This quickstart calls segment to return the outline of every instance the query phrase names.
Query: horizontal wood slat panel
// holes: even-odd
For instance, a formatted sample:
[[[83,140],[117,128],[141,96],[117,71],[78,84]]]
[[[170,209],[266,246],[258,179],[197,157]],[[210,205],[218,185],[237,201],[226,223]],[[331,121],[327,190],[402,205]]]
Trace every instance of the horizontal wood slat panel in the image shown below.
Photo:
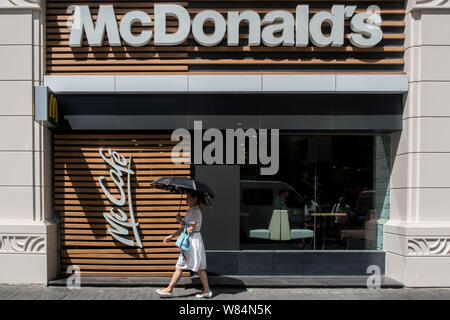
[[[56,192],[62,192],[65,194],[55,194],[55,199],[108,199],[106,195],[96,195],[91,193],[98,191],[94,189],[88,189],[92,191],[83,190],[84,192],[88,192],[88,194],[75,194],[65,193],[65,191],[58,191],[59,189],[56,190]],[[134,191],[136,199],[175,199],[179,200],[185,198],[185,197],[180,198],[179,196],[171,194],[151,194],[146,191],[142,192],[143,194],[135,194],[140,192],[135,189]],[[114,196],[118,196],[121,194],[118,192],[109,192]],[[72,192],[76,192],[74,188],[71,188]],[[137,189],[140,190],[142,189]]]
[[[136,217],[175,217],[179,211],[165,211],[157,212],[154,211],[150,212],[140,212],[134,213]],[[80,216],[96,217],[100,216],[103,217],[103,215],[100,215],[101,213],[93,211],[86,211],[81,213],[79,212],[63,211],[65,212],[61,212],[61,216],[66,217],[82,217]],[[128,212],[129,211],[123,210],[124,212]],[[86,209],[90,209],[87,206]],[[101,211],[103,210],[98,210]]]
[[[62,259],[62,264],[100,264],[98,265],[106,264],[117,264],[138,265],[147,264],[149,263],[155,265],[172,265],[176,263],[176,259],[172,259],[160,260],[156,259],[148,260],[139,260],[135,259],[131,260],[127,259],[120,260],[102,259],[76,259],[73,258],[69,259]]]
[[[280,65],[311,64],[355,64],[368,63],[373,64],[394,63],[398,62],[402,64],[404,63],[404,59],[333,59],[324,61],[320,59],[303,60],[299,59],[274,60],[270,59],[248,59],[244,60],[234,59],[227,59],[209,60],[205,59],[198,61],[194,59],[192,60],[178,60],[169,62],[173,64],[204,65]],[[113,68],[110,66],[123,62],[119,60],[111,59],[109,60],[98,60],[85,62],[85,66],[82,68]],[[149,60],[145,61],[128,59],[126,63],[128,65],[136,65],[153,64],[157,65],[162,64],[167,64],[167,62],[159,60]],[[56,66],[54,65],[69,65],[76,62],[73,60],[55,60],[51,66],[48,67],[51,69],[66,69],[71,68],[66,66],[62,67]]]
[[[102,250],[101,254],[139,254],[137,253],[144,254],[161,253],[168,252],[172,252],[170,253],[176,252],[180,252],[180,249],[176,247],[169,247],[165,248],[150,248],[120,249],[114,249],[106,248]],[[70,255],[73,254],[85,254],[92,253],[92,250],[88,249],[63,249],[62,252],[64,252]]]
[[[47,42],[48,45],[55,46],[63,46],[65,47],[69,45],[69,36],[68,34],[66,35],[62,35],[58,38],[57,39],[59,40],[52,40]],[[391,33],[384,33],[383,35],[383,39],[404,39],[405,35],[401,34]],[[240,35],[239,39],[243,40],[248,39],[248,35]],[[88,46],[89,44],[86,39],[86,41],[81,42],[83,46]],[[348,39],[350,35],[349,33],[348,33],[344,35],[344,39]],[[269,50],[268,47],[262,47],[265,48],[265,52],[270,52],[273,50]],[[202,49],[198,49],[195,51],[202,51]],[[150,42],[149,44],[150,46],[154,43]],[[176,49],[172,49],[171,51],[177,51]],[[228,38],[225,34],[224,39]],[[322,50],[318,48],[317,48],[316,50]],[[132,55],[131,52],[129,55],[133,56]],[[128,56],[126,56],[126,57],[128,61]],[[166,60],[162,60],[166,62],[168,61]],[[194,38],[189,38],[192,39]],[[289,47],[292,48],[294,47]],[[263,49],[258,49],[261,50]],[[191,50],[194,51],[196,50]]]
[[[107,230],[109,227],[109,225],[105,223],[95,224],[97,223],[92,223],[86,224],[82,223],[78,224],[74,223],[66,223],[62,226],[65,228],[78,229],[86,229],[90,230],[91,229],[96,230],[94,229]],[[141,229],[153,229],[151,230],[160,229],[173,229],[178,227],[178,224],[151,224],[153,225],[146,224],[142,224],[138,226]]]
[[[54,188],[55,194],[54,198],[59,200],[60,199],[77,199],[81,200],[88,199],[86,200],[95,199],[106,199],[104,195],[99,195],[98,197],[94,194],[98,192],[96,188],[91,186],[90,188],[73,186],[66,188]],[[173,195],[167,194],[157,194],[151,193],[143,189],[139,188],[140,189],[133,188],[132,190],[134,193],[134,199],[157,199],[158,195],[162,199],[174,199],[180,201],[181,197],[173,197]],[[112,188],[109,189],[112,190],[111,195],[117,197],[121,194],[117,192]],[[149,187],[149,191],[153,191],[153,188]],[[103,185],[108,188],[107,184]],[[185,199],[185,197],[182,198]]]
[[[56,211],[57,210],[61,210],[68,211],[66,210],[87,211],[104,211],[108,210],[108,206],[55,206]],[[189,207],[163,206],[156,207],[154,206],[135,206],[134,209],[140,211],[158,211],[175,210],[179,208],[182,210],[187,210],[188,208]]]
[[[56,200],[55,203],[57,205],[77,205],[85,207],[86,206],[99,205],[103,205],[108,206],[108,201],[81,200]],[[144,206],[145,205],[177,205],[181,202],[179,201],[159,201],[157,200],[153,201],[149,201],[144,200],[140,201],[133,201],[133,204],[137,207],[140,205]],[[170,221],[166,221],[164,222],[168,222]]]
[[[299,53],[306,52],[320,52],[324,53],[329,52],[401,52],[405,50],[404,46],[389,45],[369,48],[360,48],[351,46],[333,47],[289,47],[285,46],[277,47],[251,47],[247,46],[231,47],[215,46],[217,47],[198,47],[200,46],[185,47],[183,50],[187,52],[221,53],[263,53],[280,52],[284,53],[295,52]],[[62,47],[47,47],[47,59],[60,59],[70,57],[82,60],[89,58],[120,57],[135,58],[142,54],[146,55],[149,53],[142,53],[142,48],[127,49],[126,51],[117,53],[112,48],[102,47],[93,48],[89,47],[72,48]],[[405,35],[393,34],[394,35],[385,34],[385,39],[404,39]],[[145,51],[152,51],[157,49],[150,48]],[[159,52],[149,52],[158,56]],[[162,51],[165,47],[157,47]]]
[[[123,247],[126,245],[123,245],[119,246],[117,243],[104,241],[66,241],[62,240],[61,243],[62,246],[68,246],[87,247]],[[162,241],[142,241],[142,245],[149,247],[164,247],[170,245],[175,245],[175,242],[171,242],[168,244],[162,243]]]
[[[73,181],[69,179],[68,180],[70,181],[56,181],[57,176],[55,179],[54,185],[57,187],[80,187],[78,188],[87,187],[93,187],[100,186],[98,182],[85,182]],[[156,179],[152,177],[150,178],[142,178],[142,181],[141,181],[137,183],[132,183],[131,186],[134,187],[149,187],[149,183],[147,183],[153,181]],[[113,184],[109,183],[105,183],[105,186],[109,187],[113,187]],[[85,181],[85,179],[80,179],[80,177],[72,177],[72,179],[77,178],[76,180]],[[180,177],[184,175],[179,175]],[[82,189],[79,190],[82,191]]]
[[[114,146],[114,150],[121,153],[121,154],[128,159],[131,155],[135,161],[142,163],[152,163],[171,160],[171,151],[174,146],[169,146],[162,148],[149,148],[145,146],[141,146],[141,149],[135,146],[132,148],[128,148],[125,146]],[[98,157],[98,149],[82,147],[78,146],[74,147],[54,146],[54,155],[58,157],[56,163],[80,162],[81,159],[85,159],[85,162],[92,163],[99,163],[102,161]],[[190,157],[191,153],[185,151],[184,153],[180,153],[179,156]]]
[[[151,156],[155,157],[151,159],[145,158],[147,159],[140,159],[139,157],[145,157],[141,155],[137,157],[133,158],[133,162],[138,163],[148,164],[161,163],[169,163],[173,160],[166,155],[159,153],[155,153],[151,154],[147,153],[146,157]],[[61,163],[67,164],[68,167],[74,164],[83,163],[87,162],[90,164],[100,163],[104,160],[98,158],[88,159],[89,153],[85,158],[81,158],[78,154],[71,158],[67,158],[57,159],[56,164]],[[191,155],[183,152],[183,160],[189,161]],[[130,158],[125,153],[121,153],[127,158]],[[66,157],[70,157],[70,154],[65,154]],[[96,156],[97,155],[91,155]]]
[[[168,245],[162,241],[166,236],[175,232],[180,227],[175,218],[178,212],[184,217],[187,208],[185,195],[171,193],[151,187],[150,183],[162,175],[190,176],[190,164],[174,164],[171,159],[171,148],[179,142],[170,140],[170,134],[84,134],[56,133],[54,137],[54,209],[60,217],[61,269],[63,273],[69,265],[79,265],[82,275],[111,276],[115,275],[128,276],[170,276],[174,269],[180,251],[172,240]],[[103,191],[99,180],[100,176],[104,176],[103,184],[114,199],[120,199],[121,195],[120,189],[110,176],[110,171],[113,167],[102,158],[99,152],[99,147],[103,147],[103,154],[111,162],[112,158],[108,150],[117,151],[127,163],[123,166],[128,168],[128,162],[131,156],[131,169],[135,173],[130,175],[130,182],[126,173],[122,175],[124,193],[130,184],[132,206],[139,236],[143,247],[129,246],[117,240],[109,231],[112,227],[105,218],[104,213],[111,216],[110,209],[116,214],[119,207],[130,222],[130,211],[128,198],[123,206],[116,206]],[[127,227],[128,235],[122,236],[126,239],[133,240],[134,236],[132,229]],[[189,160],[190,148],[187,143],[184,155]],[[184,272],[185,277],[190,273]]]
[[[107,165],[97,164],[73,164],[65,163],[63,164],[55,164],[55,168],[58,169],[91,169],[96,170],[103,169],[107,169]],[[136,165],[132,168],[138,169],[142,169],[147,168],[151,165],[153,168],[158,169],[188,169],[190,165],[180,164],[158,164],[152,163],[150,164]]]
[[[65,21],[59,21],[51,22],[47,23],[47,34],[70,34],[71,30],[70,28],[72,23],[69,19]],[[398,27],[405,26],[405,21],[387,20],[381,22],[381,27]],[[141,32],[143,30],[152,30],[155,28],[152,26],[137,26],[133,25],[131,29],[133,33]],[[175,32],[178,26],[178,22],[168,20],[166,24],[168,32]],[[210,22],[205,22],[205,27],[211,27],[214,25]],[[345,21],[344,24],[345,27],[349,27],[351,22]],[[224,14],[225,21],[228,26],[228,18]],[[262,22],[261,22],[260,26],[264,26]],[[384,14],[386,13],[381,11],[380,13]],[[293,24],[296,25],[296,22]],[[404,13],[404,11],[401,12]]]
[[[96,212],[84,211],[86,212],[75,212],[65,211],[60,213],[61,217],[103,217],[103,213],[102,211]],[[135,217],[139,218],[156,217],[171,217],[172,219],[180,212],[137,212],[139,213],[135,213]],[[183,216],[183,213],[180,214]],[[128,212],[124,210],[124,212]]]
[[[92,230],[86,229],[88,230],[74,229],[62,229],[60,233],[65,235],[72,234],[77,234],[98,235],[109,235],[109,233],[105,230],[106,231],[100,230]],[[150,230],[140,230],[140,234],[168,234],[172,233],[176,231],[176,228],[172,229]]]
[[[273,71],[293,73],[307,71],[311,73],[324,72],[342,73],[354,70],[360,73],[375,72],[397,74],[403,71],[405,13],[406,9],[403,0],[346,0],[342,1],[324,0],[290,0],[286,1],[262,0],[241,1],[231,0],[220,1],[204,0],[176,2],[186,8],[192,18],[202,10],[213,9],[223,14],[227,23],[226,12],[250,10],[258,12],[261,17],[269,11],[278,9],[295,13],[296,4],[309,4],[310,17],[320,11],[330,11],[333,4],[357,5],[355,13],[365,12],[370,4],[379,6],[382,19],[383,40],[373,48],[358,48],[349,43],[350,21],[345,21],[344,45],[340,47],[316,47],[310,43],[307,47],[260,46],[248,47],[248,29],[245,23],[241,25],[239,46],[226,46],[227,33],[222,42],[215,46],[205,47],[198,44],[190,33],[188,40],[177,46],[154,46],[153,41],[142,47],[110,47],[106,37],[102,47],[89,47],[85,36],[81,48],[70,48],[68,44],[71,22],[67,7],[73,4],[88,4],[95,22],[100,4],[113,4],[118,23],[127,12],[134,10],[145,11],[154,20],[154,3],[167,2],[171,1],[135,1],[111,0],[83,1],[48,1],[46,11],[46,74],[103,74],[192,74],[205,71],[220,74],[224,72],[244,74],[263,74]],[[167,32],[175,32],[178,28],[178,21],[170,17],[167,22]],[[138,34],[143,30],[153,30],[153,26],[147,27],[133,25],[132,32]],[[330,27],[324,26],[325,34]],[[212,28],[206,23],[205,28]]]
[[[143,145],[173,146],[178,144],[178,141],[162,140],[140,140],[134,139],[137,141],[123,140],[99,140],[91,141],[93,140],[76,141],[69,139],[67,140],[55,139],[54,142],[55,145],[81,145],[81,144],[86,146],[91,145],[100,145],[103,143],[108,143],[109,146],[115,146],[130,145],[132,146],[136,144]],[[182,145],[187,145],[185,144],[179,144]]]
[[[123,71],[138,71],[142,73],[146,72],[157,71],[188,71],[188,66],[147,66],[149,65],[143,66],[129,66],[123,65],[125,66],[113,66],[115,67],[108,66],[96,67],[98,66],[76,67],[78,66],[68,67],[54,67],[48,66],[47,68],[48,74],[55,72],[63,71],[67,72],[68,71],[88,71],[96,73],[98,71],[108,71],[117,73]]]
[[[176,266],[172,265],[170,266],[148,265],[95,265],[83,265],[83,270],[118,270],[122,271],[129,270],[147,270],[145,271],[152,270],[169,270],[174,271]],[[66,264],[62,264],[62,268],[66,268],[70,265]]]
[[[70,140],[81,139],[85,140],[90,139],[100,139],[105,140],[109,139],[116,140],[135,140],[133,139],[159,140],[163,139],[166,140],[170,140],[171,136],[170,134],[150,134],[152,135],[146,134],[119,134],[121,135],[113,134],[70,134],[72,135],[54,133],[54,139]]]
[[[62,217],[61,220],[64,223],[86,223],[90,224],[95,223],[102,223],[106,220],[105,219],[101,217],[97,218],[88,217],[84,218],[66,217]],[[174,221],[174,217],[172,218],[139,218],[139,217],[135,219],[141,224],[148,223],[170,223]]]
[[[54,22],[49,22],[47,25],[47,40],[66,40],[70,38],[71,29],[70,28],[70,23],[66,23],[59,21]],[[392,28],[405,27],[405,21],[387,20],[379,24],[384,32],[389,33]],[[163,53],[153,52],[149,52],[143,57],[149,57],[146,55],[154,55],[160,58],[172,58],[181,57],[187,53],[185,52],[176,52],[177,50],[167,50],[175,52],[168,52]],[[167,21],[167,32],[175,32],[178,30],[178,26],[176,22]],[[133,33],[138,34],[146,30],[153,31],[154,27],[144,27],[140,28],[133,28],[131,29]],[[123,55],[129,52],[138,51],[140,47],[136,47],[131,49],[115,52],[116,55]],[[351,33],[350,24],[349,22],[344,22],[345,34]],[[240,33],[239,37],[241,40],[248,39],[248,35]],[[214,27],[213,23],[205,23],[205,27]],[[272,48],[263,47],[253,47],[256,48],[264,48],[270,52]],[[185,48],[183,51],[191,51],[187,48],[193,48],[193,45]],[[154,45],[153,39],[151,40],[148,45]],[[189,36],[188,40],[194,39],[194,36]],[[227,39],[228,36],[225,34],[223,39]],[[188,42],[184,42],[185,46],[189,44]],[[215,47],[203,47],[206,48],[217,48]],[[56,28],[50,28],[50,26],[54,26]],[[197,46],[197,50],[202,47]],[[169,27],[172,25],[176,27]],[[263,27],[262,23],[260,27]]]
[[[134,152],[138,151],[137,153],[133,153],[134,158],[141,157],[141,153],[159,153],[163,154],[165,152],[170,152],[172,149],[172,147],[160,147],[136,146],[115,146],[114,149],[116,151],[125,153],[126,152]],[[64,151],[85,152],[99,152],[94,148],[90,147],[70,146],[64,146],[58,145],[60,146],[54,146],[54,151]],[[71,153],[67,156],[73,156],[74,153]],[[155,154],[154,156],[159,157]]]
[[[114,240],[112,236],[102,236],[74,235],[62,235],[61,238],[62,241],[78,240],[89,241],[114,241]],[[141,240],[146,241],[155,241],[162,242],[166,235],[162,236],[162,235],[159,236],[143,236],[142,235]]]
[[[69,253],[62,251],[60,256],[64,258],[70,257],[70,259],[89,258],[93,258],[97,259],[102,258],[111,259],[109,258],[127,259],[134,258],[132,259],[144,258],[148,258],[148,255],[144,253],[132,254],[123,253],[119,254],[109,253],[111,254],[94,253],[96,254],[86,253]],[[154,259],[158,259],[160,258],[165,259],[169,259],[178,258],[179,254],[178,253],[168,254],[162,254],[152,253],[151,256]]]
[[[109,171],[103,170],[79,171],[81,170],[54,170],[55,175],[59,176],[63,175],[66,180],[68,174],[72,176],[75,175],[88,176],[86,175],[93,176],[100,176],[109,174]],[[189,170],[185,170],[174,168],[171,170],[151,170],[141,171],[137,176],[138,178],[142,176],[149,175],[156,175],[160,176],[169,175],[185,175],[189,174]],[[81,178],[84,180],[85,178]]]
[[[171,277],[173,273],[172,271],[166,272],[144,272],[146,271],[138,272],[131,272],[127,271],[119,272],[95,272],[81,271],[80,274],[81,276],[104,277],[127,277],[131,276],[136,277],[140,276],[155,277]],[[189,272],[184,272],[183,271],[182,276],[189,276]],[[66,269],[63,269],[62,273],[64,274],[66,273]],[[72,271],[73,272],[69,272],[69,274],[74,272]],[[170,280],[170,278],[167,279]]]

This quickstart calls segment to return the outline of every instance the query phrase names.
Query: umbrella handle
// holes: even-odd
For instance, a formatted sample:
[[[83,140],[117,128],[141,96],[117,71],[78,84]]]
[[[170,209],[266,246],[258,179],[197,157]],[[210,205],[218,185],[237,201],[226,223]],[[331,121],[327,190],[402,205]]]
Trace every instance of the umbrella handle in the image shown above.
[[[205,197],[207,204],[209,207],[210,208],[212,208],[213,207],[212,202],[209,196],[207,195],[205,195]]]

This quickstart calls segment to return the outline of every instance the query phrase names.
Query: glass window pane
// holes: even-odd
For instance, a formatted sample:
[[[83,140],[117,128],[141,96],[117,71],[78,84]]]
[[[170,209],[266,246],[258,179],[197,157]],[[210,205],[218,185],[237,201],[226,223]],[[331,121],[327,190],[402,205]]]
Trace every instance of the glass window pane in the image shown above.
[[[321,250],[369,250],[382,249],[382,227],[389,217],[390,136],[377,135],[309,135],[290,133],[281,133],[280,138],[279,172],[272,176],[261,176],[258,165],[241,164],[241,213],[240,217],[241,249],[279,249],[300,250],[304,249]]]
[[[272,190],[268,189],[244,189],[243,192],[243,204],[246,205],[259,205],[272,206],[273,202],[273,199]]]

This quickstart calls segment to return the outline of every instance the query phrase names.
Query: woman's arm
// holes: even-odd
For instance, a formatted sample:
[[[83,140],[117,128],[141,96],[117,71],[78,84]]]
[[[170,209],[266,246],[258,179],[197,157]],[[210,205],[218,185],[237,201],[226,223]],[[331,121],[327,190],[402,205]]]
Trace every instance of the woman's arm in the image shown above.
[[[170,235],[165,238],[164,238],[163,242],[167,244],[174,238],[180,235],[180,234],[184,229],[184,227],[180,227],[176,232]]]
[[[196,226],[196,223],[190,223],[187,229],[189,234],[193,234],[195,230]]]
[[[180,235],[181,233],[184,229],[184,227],[180,227],[176,232],[171,235],[173,238],[174,238]]]

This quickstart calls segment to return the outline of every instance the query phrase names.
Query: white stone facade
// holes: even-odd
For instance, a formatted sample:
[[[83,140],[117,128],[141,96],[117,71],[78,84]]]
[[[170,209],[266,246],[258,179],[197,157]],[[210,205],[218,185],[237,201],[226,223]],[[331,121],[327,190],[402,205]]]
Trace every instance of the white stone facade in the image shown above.
[[[446,32],[450,24],[450,6],[442,1],[409,1],[407,5],[405,55],[406,63],[405,68],[409,78],[409,91],[405,99],[403,122],[403,131],[395,135],[394,139],[397,143],[391,179],[391,203],[390,220],[385,226],[384,243],[387,254],[386,275],[402,282],[407,286],[415,287],[432,286],[450,286],[450,216],[447,201],[450,195],[450,169],[447,164],[450,159],[450,146],[448,142],[450,122],[448,103],[450,96],[450,64],[446,59],[450,51],[450,39]]]
[[[390,219],[384,227],[384,249],[386,253],[386,275],[402,282],[408,287],[435,286],[450,286],[450,165],[450,144],[447,139],[450,135],[450,63],[446,59],[450,54],[450,5],[444,1],[421,1],[411,0],[407,2],[405,67],[409,80],[409,92],[405,98],[403,121],[403,131],[394,135],[393,171],[391,177],[391,200]],[[58,240],[56,224],[51,220],[52,206],[51,179],[51,143],[49,131],[33,120],[33,86],[43,84],[45,54],[43,36],[44,12],[39,1],[27,0],[0,0],[0,155],[0,268],[0,283],[45,283],[57,275]]]
[[[44,16],[38,1],[10,0],[0,0],[0,94],[1,98],[0,107],[0,177],[0,206],[0,283],[45,283],[56,275],[57,262],[56,257],[57,252],[56,225],[50,221],[51,207],[51,181],[50,152],[51,142],[49,132],[33,120],[33,86],[43,84],[43,24]]]

